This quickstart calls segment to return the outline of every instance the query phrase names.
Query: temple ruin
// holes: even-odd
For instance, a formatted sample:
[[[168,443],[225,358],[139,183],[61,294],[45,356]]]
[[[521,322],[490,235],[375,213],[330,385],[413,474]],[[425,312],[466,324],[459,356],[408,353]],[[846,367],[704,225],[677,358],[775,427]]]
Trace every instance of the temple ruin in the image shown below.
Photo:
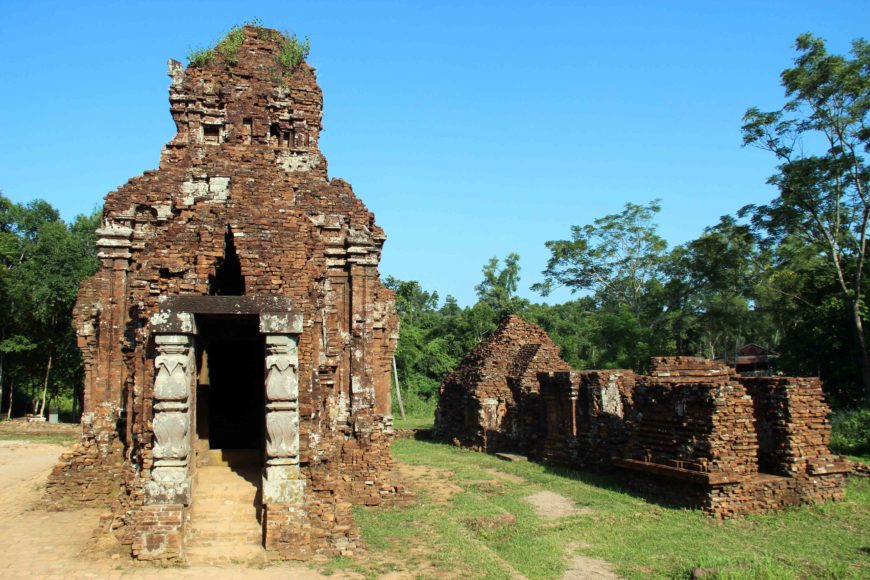
[[[82,284],[74,314],[85,367],[83,443],[65,456],[50,478],[47,497],[59,504],[114,505],[113,527],[137,559],[183,559],[196,542],[202,505],[209,500],[205,471],[221,466],[238,471],[256,492],[255,505],[225,515],[234,526],[252,528],[249,540],[275,557],[301,559],[317,554],[351,554],[362,546],[350,506],[402,502],[406,493],[392,478],[390,364],[398,336],[393,294],[379,280],[378,265],[385,234],[346,181],[328,178],[326,160],[318,147],[323,100],[313,67],[284,59],[290,40],[271,29],[249,26],[234,30],[241,43],[188,66],[169,60],[170,108],[178,133],[163,149],[159,169],[143,173],[107,195],[98,239],[100,271]]]
[[[544,330],[516,316],[508,316],[491,335],[475,347],[448,376],[441,385],[436,417],[435,430],[439,437],[465,447],[485,451],[508,449],[530,452],[535,446],[539,430],[536,419],[540,409],[538,373],[571,369],[559,356],[559,350]]]
[[[638,375],[628,370],[569,371],[543,330],[513,317],[477,347],[443,383],[434,432],[441,439],[484,451],[518,451],[543,462],[577,468],[614,471],[631,487],[648,497],[697,508],[720,518],[755,513],[790,505],[843,498],[848,463],[828,450],[831,429],[820,381],[816,378],[740,376],[730,367],[697,357],[653,357],[649,375]],[[528,342],[544,345],[550,354],[538,360],[534,386],[527,375],[519,391],[514,369],[524,367]],[[509,328],[523,328],[513,337]]]

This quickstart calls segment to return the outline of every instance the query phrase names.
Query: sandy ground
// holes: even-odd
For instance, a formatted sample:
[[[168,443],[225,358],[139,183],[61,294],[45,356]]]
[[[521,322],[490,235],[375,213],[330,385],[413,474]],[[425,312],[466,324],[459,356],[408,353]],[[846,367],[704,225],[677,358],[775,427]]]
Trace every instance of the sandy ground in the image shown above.
[[[47,477],[65,447],[58,444],[27,441],[0,441],[0,579],[69,579],[166,578],[223,580],[240,578],[263,579],[317,579],[326,577],[302,565],[279,564],[258,568],[239,565],[175,567],[162,568],[136,563],[118,554],[122,551],[105,535],[96,549],[92,537],[102,510],[91,509],[61,512],[46,512],[39,504]],[[448,503],[462,488],[452,483],[452,472],[434,467],[400,465],[400,471],[406,480],[436,503]],[[609,564],[576,554],[577,545],[568,545],[569,568],[564,579],[603,579],[616,578]],[[586,511],[561,495],[545,491],[526,497],[544,519],[580,514]],[[425,576],[446,576],[424,566],[415,571]],[[521,579],[522,575],[504,561],[505,572],[512,578]],[[408,572],[397,572],[383,576],[391,580],[409,577]],[[328,577],[335,579],[360,578],[358,575],[338,573]],[[485,545],[480,544],[481,550],[489,550]],[[492,473],[498,477],[506,474]],[[421,555],[425,561],[425,549]]]
[[[326,577],[303,566],[280,565],[257,568],[237,566],[186,567],[160,568],[138,565],[120,558],[112,559],[109,552],[86,551],[100,516],[100,510],[81,510],[62,512],[47,512],[38,506],[48,474],[65,448],[61,445],[20,441],[0,441],[0,579],[52,579],[179,578],[206,578],[216,580],[243,578],[264,579],[290,578],[304,580]],[[348,578],[338,573],[329,578]]]

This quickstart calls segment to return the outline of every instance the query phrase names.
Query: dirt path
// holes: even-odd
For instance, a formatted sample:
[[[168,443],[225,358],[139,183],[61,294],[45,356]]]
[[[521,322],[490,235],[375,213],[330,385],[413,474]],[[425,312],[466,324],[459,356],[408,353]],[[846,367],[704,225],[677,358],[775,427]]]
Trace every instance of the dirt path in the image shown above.
[[[160,568],[140,566],[123,559],[113,560],[108,554],[102,555],[93,551],[83,554],[91,541],[91,535],[99,520],[100,510],[81,510],[62,512],[48,512],[37,507],[47,476],[65,447],[61,445],[20,441],[0,441],[0,576],[4,579],[53,579],[180,578],[206,578],[216,580],[243,578],[262,579],[294,578],[303,580],[325,578],[316,572],[299,565],[277,565],[260,569],[235,566],[210,567]],[[329,578],[348,578],[337,573]]]
[[[551,520],[578,514],[588,514],[593,512],[588,508],[578,507],[573,501],[557,493],[549,491],[541,491],[523,499],[533,506],[537,515],[544,519]]]

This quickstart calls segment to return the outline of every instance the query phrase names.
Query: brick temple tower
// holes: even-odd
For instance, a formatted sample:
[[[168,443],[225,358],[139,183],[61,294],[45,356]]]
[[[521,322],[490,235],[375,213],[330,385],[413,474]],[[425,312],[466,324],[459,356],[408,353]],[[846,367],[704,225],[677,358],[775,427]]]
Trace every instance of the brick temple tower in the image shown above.
[[[49,497],[71,496],[85,503],[96,501],[88,490],[106,489],[105,481],[117,482],[116,511],[123,516],[123,534],[137,558],[184,558],[187,527],[195,524],[198,470],[222,458],[255,466],[262,509],[256,517],[265,549],[282,557],[303,558],[313,553],[347,553],[360,544],[350,510],[351,503],[375,505],[401,496],[401,488],[388,482],[392,464],[388,448],[392,433],[389,370],[398,335],[393,295],[379,280],[378,265],[385,235],[346,181],[328,178],[326,160],[318,147],[323,99],[312,66],[287,60],[292,41],[271,29],[246,25],[235,30],[204,58],[186,67],[170,60],[170,108],[178,133],[163,149],[159,169],[143,173],[107,196],[98,240],[100,271],[82,284],[74,316],[85,365],[84,444],[63,459],[49,482]]]

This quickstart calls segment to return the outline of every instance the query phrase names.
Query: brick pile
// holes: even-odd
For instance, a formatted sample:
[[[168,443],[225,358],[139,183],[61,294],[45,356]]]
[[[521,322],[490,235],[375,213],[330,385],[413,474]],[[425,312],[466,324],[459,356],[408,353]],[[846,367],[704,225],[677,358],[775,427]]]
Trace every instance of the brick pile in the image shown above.
[[[572,370],[559,356],[559,349],[551,340],[544,330],[515,315],[507,316],[491,335],[474,348],[446,378],[438,390],[440,395],[433,434],[437,438],[480,451],[517,450],[529,453],[538,446],[541,408],[539,397],[540,385],[537,379],[538,373]]]
[[[307,512],[294,519],[275,505],[265,524],[266,545],[281,557],[348,552],[360,543],[347,504],[401,503],[402,487],[395,482],[388,447],[392,439],[389,370],[398,335],[393,293],[381,284],[377,265],[386,235],[346,181],[328,178],[326,160],[318,147],[323,100],[314,69],[303,62],[295,69],[285,70],[278,59],[283,41],[279,32],[246,25],[235,63],[216,52],[209,63],[184,67],[170,60],[170,109],[178,134],[163,148],[159,169],[143,173],[106,197],[99,244],[100,271],[82,284],[74,314],[85,367],[85,413],[107,403],[124,411],[121,427],[103,426],[115,441],[124,441],[125,466],[112,465],[111,481],[122,479],[123,538],[133,546],[133,555],[156,558],[162,544],[174,558],[174,536],[167,535],[176,515],[144,507],[143,491],[154,463],[153,439],[155,355],[149,320],[160,309],[159,300],[169,296],[214,294],[223,262],[230,259],[230,245],[239,261],[245,295],[272,295],[289,298],[304,323],[298,346],[300,468],[310,484],[306,492]],[[50,494],[76,496],[95,483],[55,477]],[[70,473],[87,460],[66,458],[57,473]]]

